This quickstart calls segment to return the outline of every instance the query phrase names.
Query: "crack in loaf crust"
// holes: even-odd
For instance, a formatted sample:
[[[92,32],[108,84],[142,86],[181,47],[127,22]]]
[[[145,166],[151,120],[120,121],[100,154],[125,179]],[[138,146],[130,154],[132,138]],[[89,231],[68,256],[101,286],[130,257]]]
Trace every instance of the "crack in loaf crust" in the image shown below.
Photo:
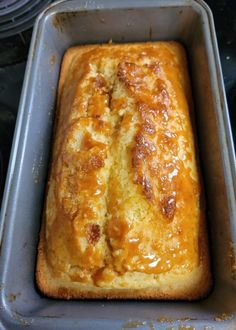
[[[192,103],[185,53],[181,45],[175,42],[155,42],[150,43],[115,45],[93,45],[70,48],[65,54],[62,66],[58,92],[58,103],[57,126],[43,222],[40,237],[36,274],[38,286],[47,295],[60,298],[98,297],[117,298],[132,298],[197,299],[207,294],[211,284],[204,210],[196,153],[189,112]]]

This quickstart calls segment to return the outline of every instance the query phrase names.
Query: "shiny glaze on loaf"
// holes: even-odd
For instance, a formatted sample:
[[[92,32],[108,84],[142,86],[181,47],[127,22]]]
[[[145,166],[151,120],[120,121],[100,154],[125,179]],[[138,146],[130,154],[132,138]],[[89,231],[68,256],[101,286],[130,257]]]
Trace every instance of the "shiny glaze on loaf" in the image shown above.
[[[62,91],[59,96],[57,127],[49,186],[46,204],[46,246],[47,262],[54,276],[97,285],[107,283],[127,272],[139,272],[156,275],[170,271],[179,272],[189,272],[200,263],[199,225],[204,214],[201,204],[201,192],[194,140],[189,111],[191,104],[190,86],[185,53],[181,45],[174,42],[158,42],[160,43],[132,44],[128,50],[121,45],[96,45],[90,50],[74,56],[62,85]]]

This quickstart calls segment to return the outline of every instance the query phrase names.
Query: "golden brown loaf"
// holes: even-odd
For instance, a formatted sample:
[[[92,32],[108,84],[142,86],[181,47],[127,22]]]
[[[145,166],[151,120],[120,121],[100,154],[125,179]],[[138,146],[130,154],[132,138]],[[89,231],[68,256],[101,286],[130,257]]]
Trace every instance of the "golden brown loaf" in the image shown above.
[[[38,253],[36,276],[39,288],[46,295],[59,298],[103,298],[182,299],[197,299],[207,294],[211,281],[202,191],[189,112],[192,101],[185,52],[181,45],[175,42],[150,42],[137,44],[77,46],[68,50],[63,59],[58,92],[58,111],[52,163]]]

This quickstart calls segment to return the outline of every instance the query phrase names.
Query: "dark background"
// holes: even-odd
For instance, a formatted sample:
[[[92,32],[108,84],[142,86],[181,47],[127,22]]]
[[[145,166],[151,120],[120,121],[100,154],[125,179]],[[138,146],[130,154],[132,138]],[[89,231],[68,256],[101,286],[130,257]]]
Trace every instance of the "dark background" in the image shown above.
[[[29,46],[31,37],[32,29],[28,30],[9,38],[0,39],[0,204],[2,196],[8,163],[17,112],[20,96]],[[236,112],[235,108],[236,102],[236,0],[205,0],[212,10],[214,18],[222,67],[225,86],[230,116],[233,135],[235,146],[236,144]]]
[[[234,145],[236,145],[236,0],[206,0],[205,2],[209,5],[213,13],[215,24],[218,42],[219,49],[222,68],[229,110],[234,141]]]

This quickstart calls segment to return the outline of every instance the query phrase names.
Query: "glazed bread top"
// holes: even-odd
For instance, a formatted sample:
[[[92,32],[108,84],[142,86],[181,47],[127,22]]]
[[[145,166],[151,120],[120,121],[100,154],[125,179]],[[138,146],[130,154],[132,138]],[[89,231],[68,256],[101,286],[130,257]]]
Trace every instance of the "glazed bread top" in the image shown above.
[[[140,273],[157,275],[171,272],[176,274],[189,273],[199,266],[202,254],[199,233],[200,227],[204,219],[204,210],[202,206],[200,180],[196,157],[196,151],[189,111],[191,104],[190,86],[185,52],[180,44],[173,42],[141,43],[140,44],[83,46],[72,48],[65,56],[62,68],[59,89],[57,127],[45,214],[45,235],[47,264],[53,276],[67,280],[98,286],[108,286],[118,278],[130,273]]]

